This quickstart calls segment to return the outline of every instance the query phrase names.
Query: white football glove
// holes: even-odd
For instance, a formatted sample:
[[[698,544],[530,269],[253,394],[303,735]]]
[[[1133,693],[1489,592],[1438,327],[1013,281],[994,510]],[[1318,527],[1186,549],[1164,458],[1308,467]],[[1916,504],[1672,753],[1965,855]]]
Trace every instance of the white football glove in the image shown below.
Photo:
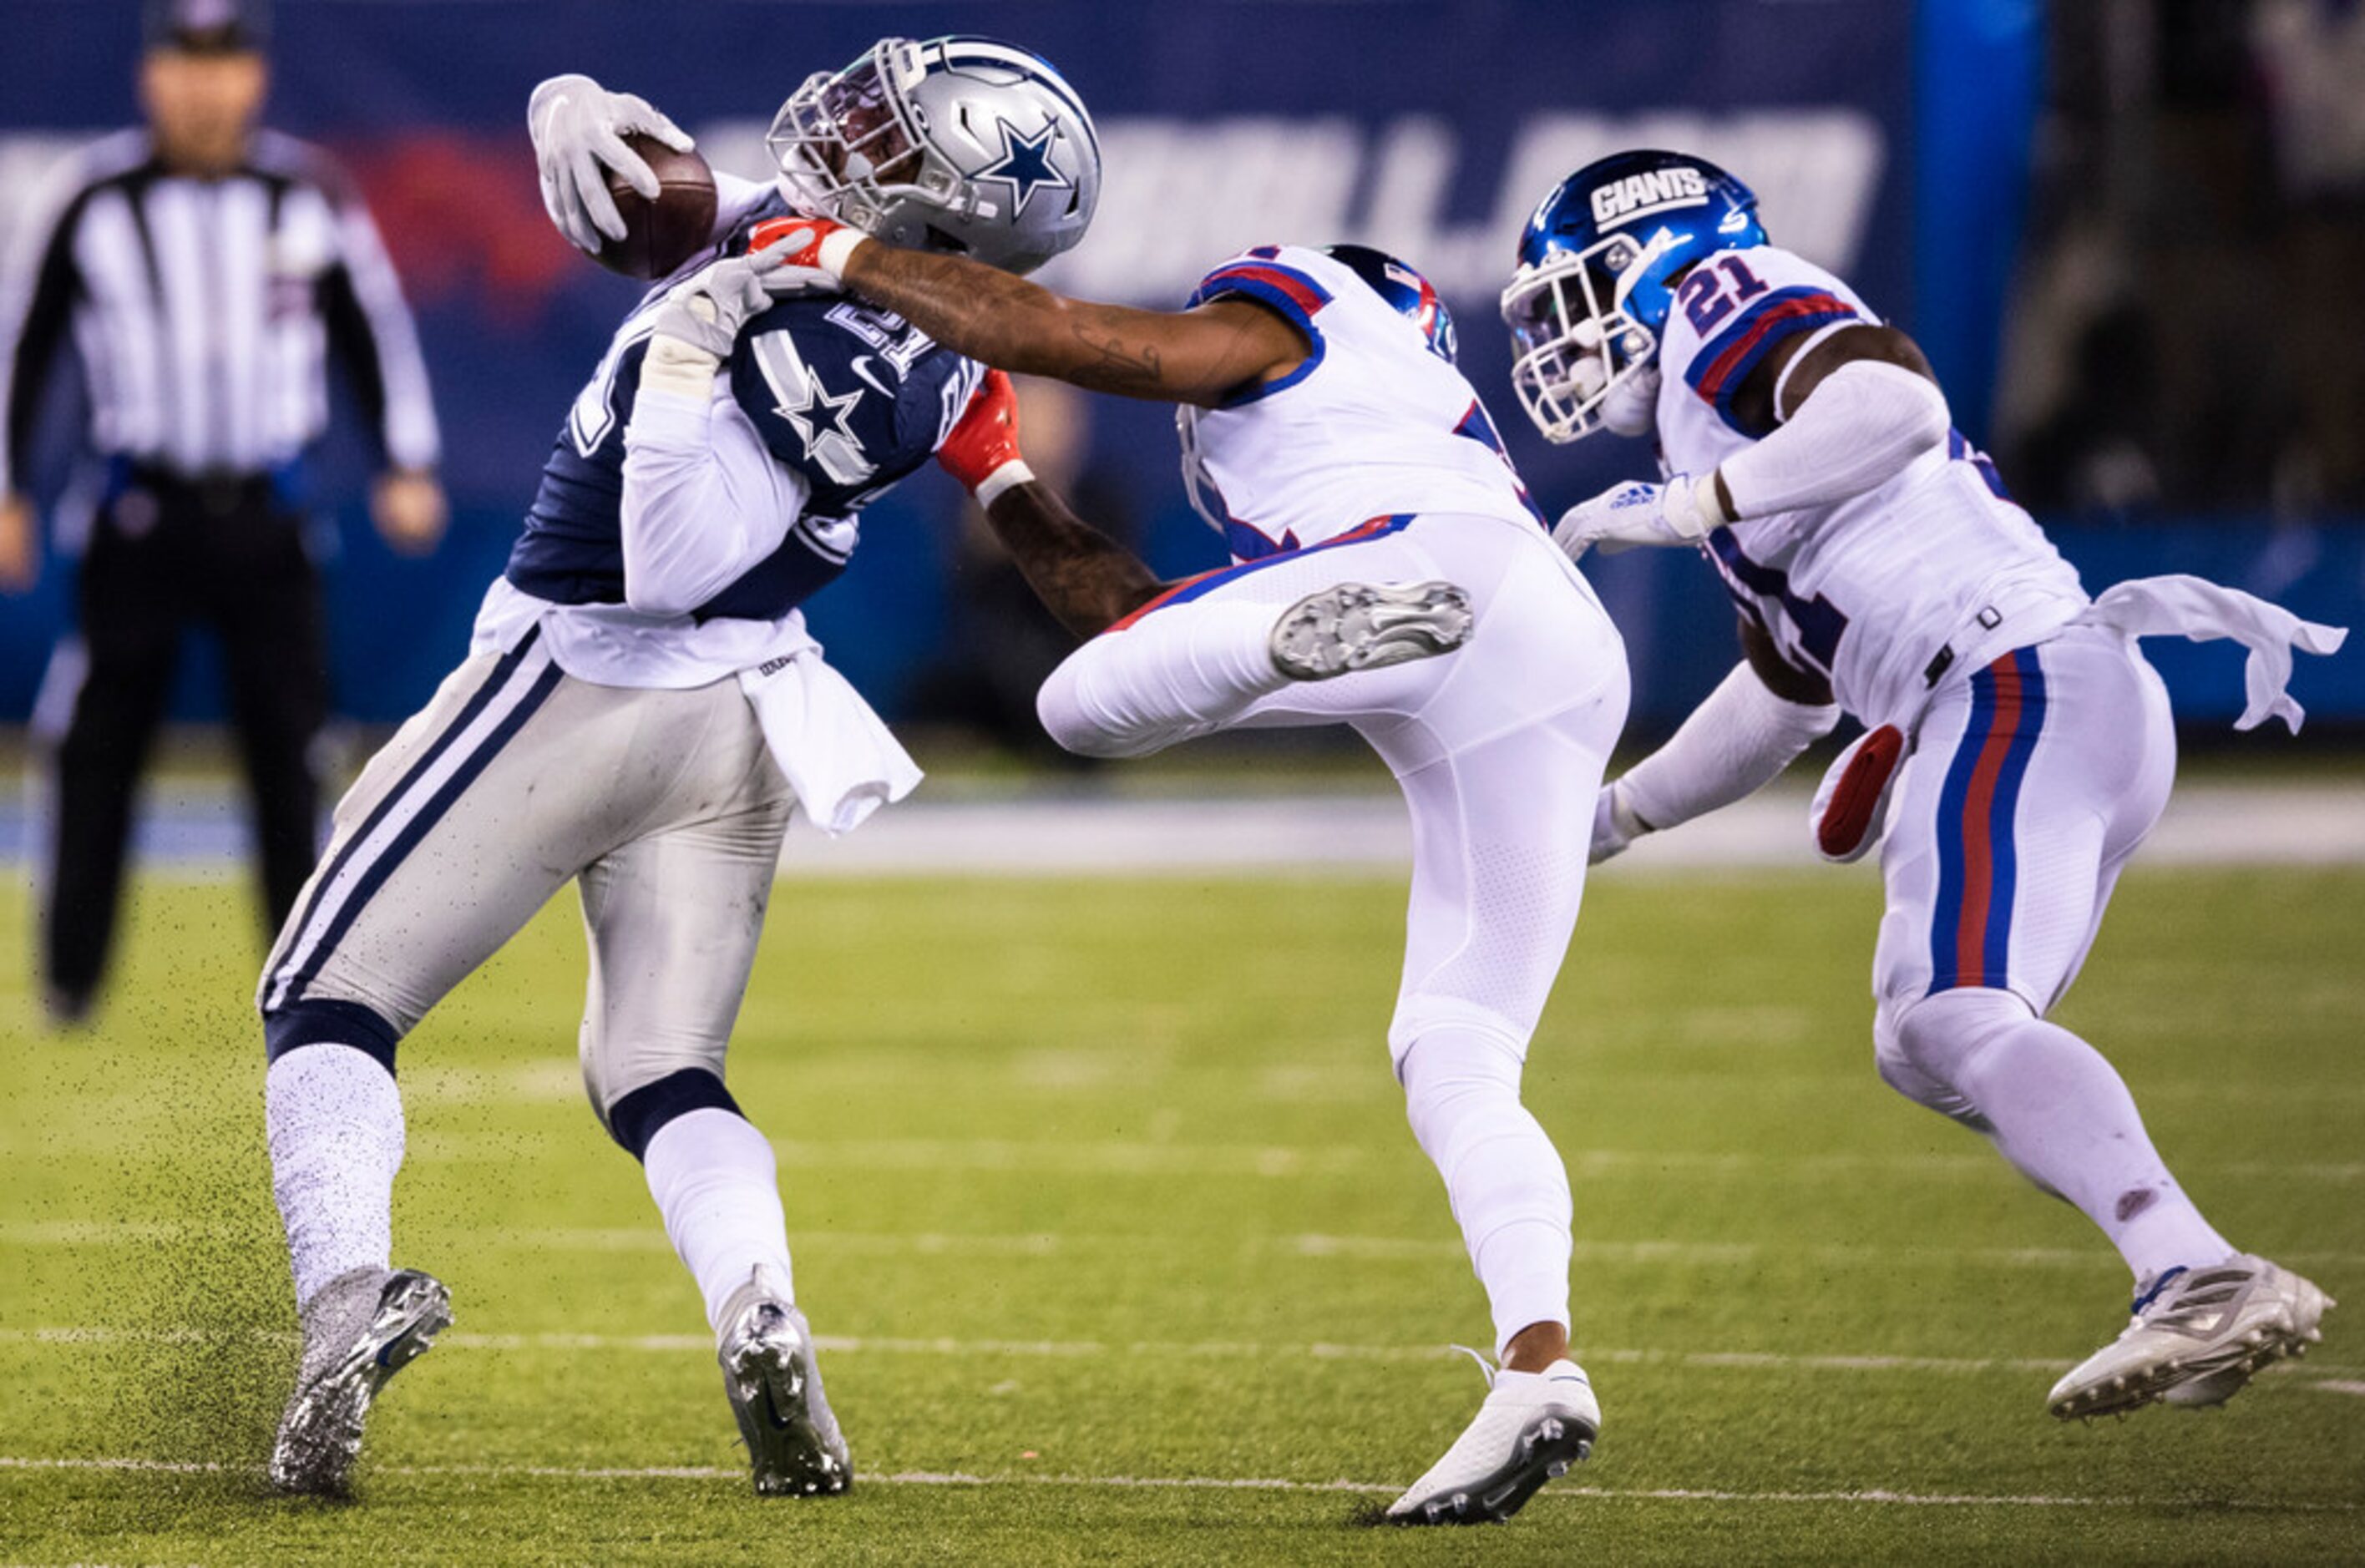
[[[643,371],[643,386],[704,399],[720,363],[728,358],[745,324],[781,297],[811,289],[821,276],[812,269],[786,265],[790,249],[778,245],[716,261],[673,286],[652,319],[653,336]]]
[[[647,134],[680,151],[691,151],[695,142],[668,118],[636,95],[610,93],[586,75],[567,74],[547,79],[535,88],[529,104],[529,127],[544,204],[552,222],[571,243],[587,253],[598,252],[604,241],[625,239],[626,225],[607,185],[604,170],[614,170],[645,198],[656,199],[660,185],[645,161],[623,143],[628,133]]]
[[[1619,781],[1605,783],[1598,791],[1588,855],[1588,864],[1597,864],[1622,853],[1634,840],[1653,831],[1628,805]]]
[[[1696,544],[1714,528],[1729,522],[1715,497],[1714,473],[1699,477],[1677,474],[1660,486],[1635,481],[1617,486],[1564,511],[1553,531],[1553,539],[1574,561],[1588,549],[1600,544],[1605,554],[1638,545]]]

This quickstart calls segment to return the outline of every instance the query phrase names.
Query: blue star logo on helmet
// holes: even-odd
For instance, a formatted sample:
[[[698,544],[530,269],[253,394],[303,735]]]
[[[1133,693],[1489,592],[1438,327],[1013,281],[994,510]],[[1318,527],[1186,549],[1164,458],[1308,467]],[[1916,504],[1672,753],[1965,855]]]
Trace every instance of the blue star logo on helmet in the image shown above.
[[[979,170],[975,177],[981,181],[991,180],[1007,185],[1012,190],[1015,214],[1023,215],[1037,189],[1047,186],[1056,190],[1074,189],[1074,181],[1052,162],[1048,150],[1057,128],[1048,121],[1032,138],[1018,132],[1006,121],[996,118],[1002,140],[1002,155],[998,161]]]

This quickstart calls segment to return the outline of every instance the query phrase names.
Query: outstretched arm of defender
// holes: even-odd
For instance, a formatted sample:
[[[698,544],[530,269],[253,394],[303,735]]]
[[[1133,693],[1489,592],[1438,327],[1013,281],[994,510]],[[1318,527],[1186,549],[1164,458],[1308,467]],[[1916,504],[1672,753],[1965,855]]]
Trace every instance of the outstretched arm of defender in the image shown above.
[[[1756,436],[1754,443],[1704,475],[1673,475],[1663,485],[1622,484],[1563,514],[1553,536],[1574,558],[1591,546],[1694,543],[1720,526],[1773,513],[1833,506],[1879,487],[1946,440],[1952,423],[1948,407],[1916,344],[1894,327],[1869,325],[1845,327],[1819,341],[1798,338],[1779,348],[1754,370],[1734,400],[1734,420]]]
[[[939,464],[977,498],[998,539],[1042,602],[1081,640],[1093,637],[1158,594],[1165,586],[1137,555],[1076,516],[1054,489],[1036,479],[1019,452],[1014,389],[1004,373],[993,369],[936,454]]]
[[[1242,387],[1283,376],[1307,358],[1313,346],[1278,315],[1241,299],[1216,300],[1185,312],[1149,311],[1070,299],[1002,271],[967,259],[887,245],[824,219],[807,219],[813,237],[801,244],[790,234],[793,264],[816,267],[837,277],[848,290],[897,313],[947,348],[1002,369],[1059,379],[1087,389],[1160,401],[1211,405]]]

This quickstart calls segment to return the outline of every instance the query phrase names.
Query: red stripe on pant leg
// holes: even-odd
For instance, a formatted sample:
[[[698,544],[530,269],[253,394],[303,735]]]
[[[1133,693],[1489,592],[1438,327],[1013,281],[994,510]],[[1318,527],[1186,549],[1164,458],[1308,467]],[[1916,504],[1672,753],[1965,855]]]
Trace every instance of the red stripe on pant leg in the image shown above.
[[[1178,582],[1104,629],[1103,634],[1126,629],[1152,611],[1163,606],[1202,581],[1232,568],[1217,568],[1197,574]]]
[[[1956,966],[1961,986],[1978,987],[1991,983],[1984,969],[1984,933],[1992,892],[1993,867],[1990,821],[1996,784],[2018,726],[2021,706],[2021,678],[2009,655],[1990,667],[1996,681],[1991,722],[1966,795],[1962,827],[1964,845],[1964,893],[1957,927]]]

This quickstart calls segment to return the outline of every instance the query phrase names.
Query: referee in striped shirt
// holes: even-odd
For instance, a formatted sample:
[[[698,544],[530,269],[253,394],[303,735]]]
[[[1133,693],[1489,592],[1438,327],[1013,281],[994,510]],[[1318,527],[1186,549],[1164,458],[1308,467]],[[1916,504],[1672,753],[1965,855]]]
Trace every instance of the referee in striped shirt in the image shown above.
[[[80,1023],[98,989],[113,933],[137,778],[163,716],[185,627],[208,625],[222,642],[242,764],[252,792],[267,918],[283,923],[314,862],[319,793],[311,755],[329,704],[320,581],[306,549],[300,463],[328,420],[327,360],[339,360],[375,434],[385,466],[371,494],[376,526],[398,551],[424,554],[441,537],[446,505],[433,475],[439,439],[415,332],[374,224],[339,173],[314,149],[255,127],[268,76],[261,50],[268,23],[260,0],[151,0],[139,88],[148,124],[104,140],[74,158],[22,237],[0,303],[0,591],[24,591],[39,572],[38,524],[20,476],[39,404],[69,338],[81,356],[91,447],[106,469],[76,586],[78,630],[54,657],[42,704],[62,719],[42,943],[47,1006],[54,1024]]]

